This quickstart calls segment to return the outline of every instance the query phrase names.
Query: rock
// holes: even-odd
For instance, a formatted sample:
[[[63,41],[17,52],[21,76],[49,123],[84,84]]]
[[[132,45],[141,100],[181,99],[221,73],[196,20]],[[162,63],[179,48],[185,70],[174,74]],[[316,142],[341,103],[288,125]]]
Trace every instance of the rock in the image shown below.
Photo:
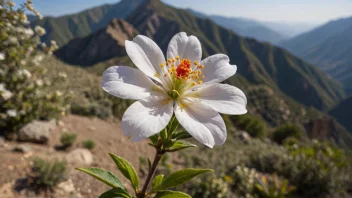
[[[240,132],[239,137],[242,141],[247,142],[249,142],[251,138],[249,134],[245,131],[241,131],[243,132]]]
[[[71,164],[78,165],[89,165],[93,163],[93,156],[91,152],[89,150],[80,148],[78,149],[76,149],[70,152],[66,157],[67,162]]]
[[[13,151],[18,152],[25,153],[29,153],[33,150],[32,149],[30,146],[26,145],[19,145],[15,147],[14,147]]]
[[[57,188],[60,189],[66,193],[71,193],[75,192],[75,188],[73,183],[71,179],[68,180],[63,182],[62,182],[59,184],[58,184]]]
[[[49,140],[51,133],[52,130],[55,129],[56,125],[56,121],[54,120],[50,120],[52,121],[33,121],[29,123],[22,128],[20,130],[18,134],[18,140],[20,141],[38,143],[47,143]]]

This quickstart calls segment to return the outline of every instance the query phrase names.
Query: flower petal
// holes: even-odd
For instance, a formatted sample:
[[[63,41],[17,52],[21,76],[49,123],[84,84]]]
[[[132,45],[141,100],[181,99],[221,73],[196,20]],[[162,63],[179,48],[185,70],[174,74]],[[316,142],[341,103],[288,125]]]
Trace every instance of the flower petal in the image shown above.
[[[188,132],[197,140],[203,144],[211,148],[215,145],[220,145],[224,143],[227,135],[226,128],[225,124],[220,114],[211,108],[206,106],[199,103],[194,102],[182,101],[181,104],[183,108],[180,107],[180,104],[176,104],[175,111],[175,115],[177,119],[184,129]]]
[[[138,101],[132,104],[126,111],[123,116],[121,123],[121,128],[124,135],[131,137],[132,141],[139,141],[143,139],[147,138],[159,132],[165,128],[172,116],[173,112],[173,102],[171,99],[164,97],[151,97]]]
[[[202,53],[201,45],[198,39],[194,36],[189,36],[189,38],[185,32],[181,32],[181,33],[176,34],[171,40],[168,46],[167,53],[167,59],[171,58],[172,59],[178,56],[182,59],[188,59],[192,61],[196,61],[199,62],[201,61]]]
[[[161,70],[160,65],[161,63],[165,63],[165,59],[163,54],[161,50],[157,44],[152,40],[146,36],[138,35],[132,40],[134,41],[127,41],[125,42],[126,48],[127,53],[135,65],[144,73],[150,77],[161,83],[162,83],[159,77],[157,76],[161,75]]]
[[[215,54],[201,61],[201,65],[204,65],[204,70],[203,68],[202,72],[205,77],[203,80],[203,83],[216,83],[221,82],[232,76],[236,73],[237,67],[236,65],[230,65],[228,56],[227,56],[223,54]]]
[[[239,89],[233,86],[226,84],[222,84],[216,83],[199,87],[195,90],[191,90],[187,93],[185,93],[185,97],[190,97],[199,99],[201,103],[206,105],[210,107],[216,111],[224,114],[239,115],[247,113],[246,105],[247,101],[245,94]]]
[[[153,91],[151,90],[156,90],[161,89],[155,84],[154,84],[150,78],[142,73],[140,70],[125,66],[112,66],[104,71],[101,84],[103,89],[107,92],[113,95],[124,99],[128,99],[137,100],[145,98],[151,95]]]

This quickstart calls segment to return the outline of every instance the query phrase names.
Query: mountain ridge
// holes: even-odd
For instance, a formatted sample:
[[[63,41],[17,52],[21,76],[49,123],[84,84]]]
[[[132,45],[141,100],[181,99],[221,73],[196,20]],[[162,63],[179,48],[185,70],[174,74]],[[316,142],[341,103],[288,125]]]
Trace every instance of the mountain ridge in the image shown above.
[[[317,66],[333,78],[337,80],[345,86],[345,90],[350,94],[352,93],[352,55],[352,37],[350,36],[352,31],[352,17],[349,17],[331,21],[309,32],[299,35],[298,36],[283,42],[279,44],[299,57]]]

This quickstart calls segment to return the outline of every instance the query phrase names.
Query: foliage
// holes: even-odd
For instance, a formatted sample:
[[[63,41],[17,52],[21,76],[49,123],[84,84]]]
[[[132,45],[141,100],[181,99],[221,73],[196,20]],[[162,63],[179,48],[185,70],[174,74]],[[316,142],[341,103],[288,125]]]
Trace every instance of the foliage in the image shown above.
[[[230,189],[232,193],[245,196],[247,192],[251,196],[256,193],[259,194],[256,184],[262,179],[261,176],[265,176],[268,181],[274,181],[274,176],[278,175],[280,186],[283,187],[285,178],[290,186],[295,186],[296,190],[289,192],[293,196],[305,198],[329,196],[334,197],[337,193],[346,192],[348,182],[352,181],[351,167],[346,156],[342,150],[330,144],[316,141],[309,141],[305,143],[302,141],[295,141],[291,144],[285,144],[286,147],[278,145],[268,139],[250,139],[245,141],[241,139],[238,134],[230,129],[227,141],[225,146],[199,152],[190,150],[186,152],[181,152],[186,166],[197,167],[201,167],[206,166],[215,170],[216,175],[223,175],[232,178],[226,181],[232,181]],[[198,188],[200,184],[193,184],[189,188],[189,192],[193,192],[192,188]],[[209,181],[209,178],[202,178],[203,181]],[[287,138],[286,142],[292,138]],[[268,190],[275,186],[271,186]]]
[[[247,131],[252,137],[261,137],[265,136],[266,130],[266,126],[265,122],[258,117],[248,114],[243,115],[235,116],[231,117],[234,124],[237,128]]]
[[[86,140],[82,142],[83,147],[87,149],[91,150],[95,148],[96,144],[94,140]]]
[[[60,141],[64,149],[65,147],[65,149],[71,147],[76,140],[77,138],[77,134],[73,133],[63,133],[60,138]]]
[[[9,137],[20,128],[29,122],[35,119],[49,119],[57,117],[62,114],[64,114],[69,107],[67,105],[70,98],[67,94],[59,90],[50,88],[51,84],[60,82],[65,79],[62,75],[58,74],[49,79],[45,75],[46,69],[40,65],[44,56],[43,52],[50,54],[57,48],[56,42],[52,41],[50,46],[40,44],[39,40],[41,36],[45,34],[45,30],[37,25],[34,30],[29,26],[25,10],[30,11],[41,17],[39,13],[34,8],[29,0],[17,9],[12,1],[0,1],[0,29],[2,30],[0,34],[0,126],[0,130]]]
[[[44,160],[39,158],[35,158],[33,162],[32,172],[28,175],[33,183],[34,186],[38,188],[50,189],[54,187],[61,182],[65,180],[66,180],[68,171],[67,169],[67,165],[65,161],[56,161],[52,162]]]
[[[281,144],[283,143],[283,141],[290,137],[299,139],[303,134],[302,130],[301,130],[300,126],[293,124],[287,123],[275,129],[275,130],[273,134],[273,140],[278,143]]]
[[[166,128],[159,133],[154,135],[149,138],[152,141],[148,144],[156,149],[156,154],[153,163],[148,160],[148,173],[145,184],[141,189],[139,185],[140,181],[137,172],[130,162],[119,156],[109,153],[110,156],[123,176],[130,181],[136,197],[141,198],[152,196],[159,198],[168,198],[179,197],[190,198],[191,196],[182,192],[169,190],[170,188],[174,188],[184,184],[196,176],[209,172],[214,172],[210,169],[203,169],[187,168],[168,173],[165,177],[161,174],[154,176],[159,162],[161,161],[163,166],[167,166],[167,157],[164,157],[166,153],[190,148],[196,146],[183,140],[189,138],[184,131],[177,131],[178,127],[178,123],[174,115]],[[102,182],[113,188],[103,193],[100,197],[104,198],[116,196],[129,198],[131,195],[118,177],[112,173],[106,170],[98,168],[78,168],[78,170],[88,174]],[[146,160],[140,157],[140,161],[142,165],[146,165]],[[151,188],[149,188],[149,183],[152,183]]]
[[[86,103],[81,103],[73,102],[71,105],[71,113],[73,114],[91,117],[91,116],[95,116],[100,118],[105,119],[111,116],[112,114],[112,107],[111,102],[108,101],[103,104],[93,101],[85,104]]]
[[[229,188],[228,184],[224,179],[220,178],[220,179],[215,178],[211,178],[204,181],[200,180],[199,184],[195,184],[194,186],[195,186],[192,193],[192,197],[197,198],[215,198],[213,197],[220,198],[225,198],[229,197]]]

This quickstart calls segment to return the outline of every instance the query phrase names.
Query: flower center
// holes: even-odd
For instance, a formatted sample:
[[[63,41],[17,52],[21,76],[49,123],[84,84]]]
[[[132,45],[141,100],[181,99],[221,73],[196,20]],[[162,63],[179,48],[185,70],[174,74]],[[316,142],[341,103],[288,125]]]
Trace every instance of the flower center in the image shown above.
[[[176,58],[168,59],[166,63],[161,63],[160,66],[163,69],[161,74],[157,73],[154,75],[164,81],[167,85],[168,93],[171,98],[176,99],[186,90],[198,84],[203,84],[202,80],[206,77],[202,74],[203,65],[201,65],[196,61],[192,63],[190,59],[182,59],[178,56],[174,57]]]

